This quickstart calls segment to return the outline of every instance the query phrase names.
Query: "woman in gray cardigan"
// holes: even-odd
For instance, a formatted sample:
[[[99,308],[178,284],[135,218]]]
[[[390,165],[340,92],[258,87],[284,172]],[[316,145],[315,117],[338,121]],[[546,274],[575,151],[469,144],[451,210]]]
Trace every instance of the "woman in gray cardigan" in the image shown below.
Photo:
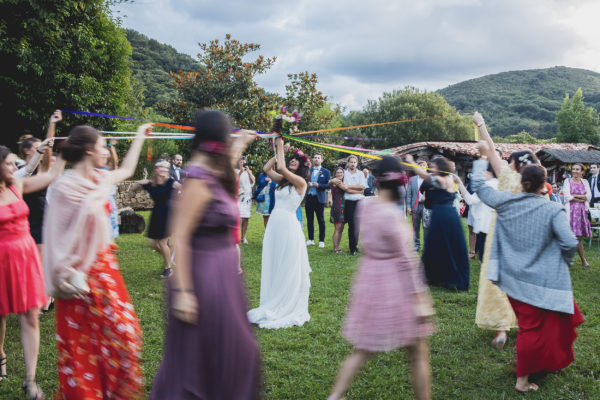
[[[474,161],[472,187],[482,201],[497,211],[496,235],[497,239],[493,244],[487,278],[506,293],[517,317],[519,328],[517,339],[517,375],[516,390],[520,392],[538,389],[537,385],[529,382],[528,377],[533,373],[554,371],[567,367],[574,359],[572,346],[576,336],[575,327],[584,321],[574,300],[568,266],[572,259],[578,242],[572,232],[563,207],[559,204],[547,201],[540,195],[545,188],[546,170],[536,165],[530,165],[521,171],[523,192],[516,194],[506,191],[498,191],[485,184],[485,175],[489,148],[486,142],[481,142],[477,145],[483,160]]]

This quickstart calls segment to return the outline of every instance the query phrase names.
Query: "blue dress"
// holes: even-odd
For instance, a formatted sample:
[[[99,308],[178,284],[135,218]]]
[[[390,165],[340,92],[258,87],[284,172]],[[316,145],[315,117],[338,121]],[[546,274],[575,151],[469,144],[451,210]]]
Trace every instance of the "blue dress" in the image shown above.
[[[428,283],[432,285],[461,290],[469,290],[469,263],[467,251],[467,247],[461,222],[456,209],[453,204],[456,194],[442,189],[431,189],[426,192],[427,202],[431,205],[432,213],[428,232],[425,238],[425,246],[422,258]]]
[[[164,183],[155,186],[152,182],[142,185],[154,202],[154,206],[152,212],[147,233],[148,238],[153,239],[164,239],[170,236],[167,232],[169,212],[169,202],[173,189],[174,179],[170,178]]]

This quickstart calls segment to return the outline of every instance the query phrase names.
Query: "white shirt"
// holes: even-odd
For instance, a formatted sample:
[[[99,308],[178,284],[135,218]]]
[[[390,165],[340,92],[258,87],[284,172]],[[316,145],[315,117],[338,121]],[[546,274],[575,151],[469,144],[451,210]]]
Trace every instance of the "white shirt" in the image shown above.
[[[247,197],[252,195],[252,187],[254,184],[250,182],[249,172],[243,171],[245,172],[240,175],[239,176],[239,185],[238,196],[241,197]],[[234,171],[238,174],[239,174],[241,170],[237,169]]]
[[[470,194],[471,193],[466,193],[463,198],[470,207],[469,212],[472,216],[473,222],[473,233],[483,233],[487,234],[493,217],[493,209],[488,206],[480,200],[476,193]],[[486,181],[485,184],[497,190],[498,186],[498,180],[495,178]]]
[[[363,172],[357,169],[353,174],[348,169],[344,173],[344,178],[343,183],[349,186],[358,185],[365,187],[367,186],[366,179]],[[351,200],[355,201],[360,200],[364,198],[364,193],[354,194],[344,193],[344,200]]]

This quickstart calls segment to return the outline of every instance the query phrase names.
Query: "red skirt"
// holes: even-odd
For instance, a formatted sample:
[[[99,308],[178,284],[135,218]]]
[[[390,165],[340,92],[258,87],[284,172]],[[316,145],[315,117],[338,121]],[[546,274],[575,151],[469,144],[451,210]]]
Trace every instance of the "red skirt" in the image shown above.
[[[102,399],[121,400],[142,398],[143,390],[142,372],[139,363],[142,343],[140,326],[118,267],[117,260],[110,248],[99,254],[95,264],[88,273],[88,281],[91,291],[84,300],[78,299],[56,299],[56,321],[58,352],[58,366],[60,389],[55,398],[65,400],[98,400]]]
[[[574,303],[574,314],[563,313],[542,309],[519,301],[509,297],[510,302],[518,320],[519,329],[516,342],[517,360],[517,378],[540,372],[551,372],[565,368],[574,361],[573,344],[577,336],[575,328],[585,321],[576,303]]]

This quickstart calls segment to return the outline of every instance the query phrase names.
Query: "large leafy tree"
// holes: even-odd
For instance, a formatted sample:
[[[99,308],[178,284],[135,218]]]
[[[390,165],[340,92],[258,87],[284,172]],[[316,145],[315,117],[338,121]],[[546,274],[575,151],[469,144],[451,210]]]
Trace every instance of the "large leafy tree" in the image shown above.
[[[111,14],[109,7],[114,1],[100,0],[77,1],[67,0],[44,1],[4,0],[0,4],[0,116],[4,123],[3,143],[14,144],[20,134],[29,133],[39,136],[43,133],[48,116],[57,108],[82,110],[113,114],[122,114],[134,110],[136,102],[141,102],[141,91],[139,87],[132,91],[130,63],[131,48],[126,39],[125,34]],[[96,119],[93,124],[100,128],[114,128],[118,125],[114,120]],[[61,127],[88,121],[86,119],[69,116]]]
[[[431,92],[424,92],[412,87],[408,87],[403,90],[397,90],[390,93],[385,93],[376,101],[369,101],[362,111],[351,112],[347,118],[346,125],[355,125],[432,117],[437,118],[420,121],[366,128],[361,129],[361,136],[384,139],[378,142],[378,146],[388,148],[400,146],[405,144],[423,141],[466,140],[472,140],[474,136],[473,126],[468,119],[458,114],[454,107],[450,106],[441,95]]]
[[[598,112],[593,107],[586,107],[583,101],[583,95],[580,87],[570,99],[568,92],[565,96],[561,109],[555,117],[559,127],[556,137],[557,142],[570,143],[585,143],[596,144],[600,143],[600,124]]]

